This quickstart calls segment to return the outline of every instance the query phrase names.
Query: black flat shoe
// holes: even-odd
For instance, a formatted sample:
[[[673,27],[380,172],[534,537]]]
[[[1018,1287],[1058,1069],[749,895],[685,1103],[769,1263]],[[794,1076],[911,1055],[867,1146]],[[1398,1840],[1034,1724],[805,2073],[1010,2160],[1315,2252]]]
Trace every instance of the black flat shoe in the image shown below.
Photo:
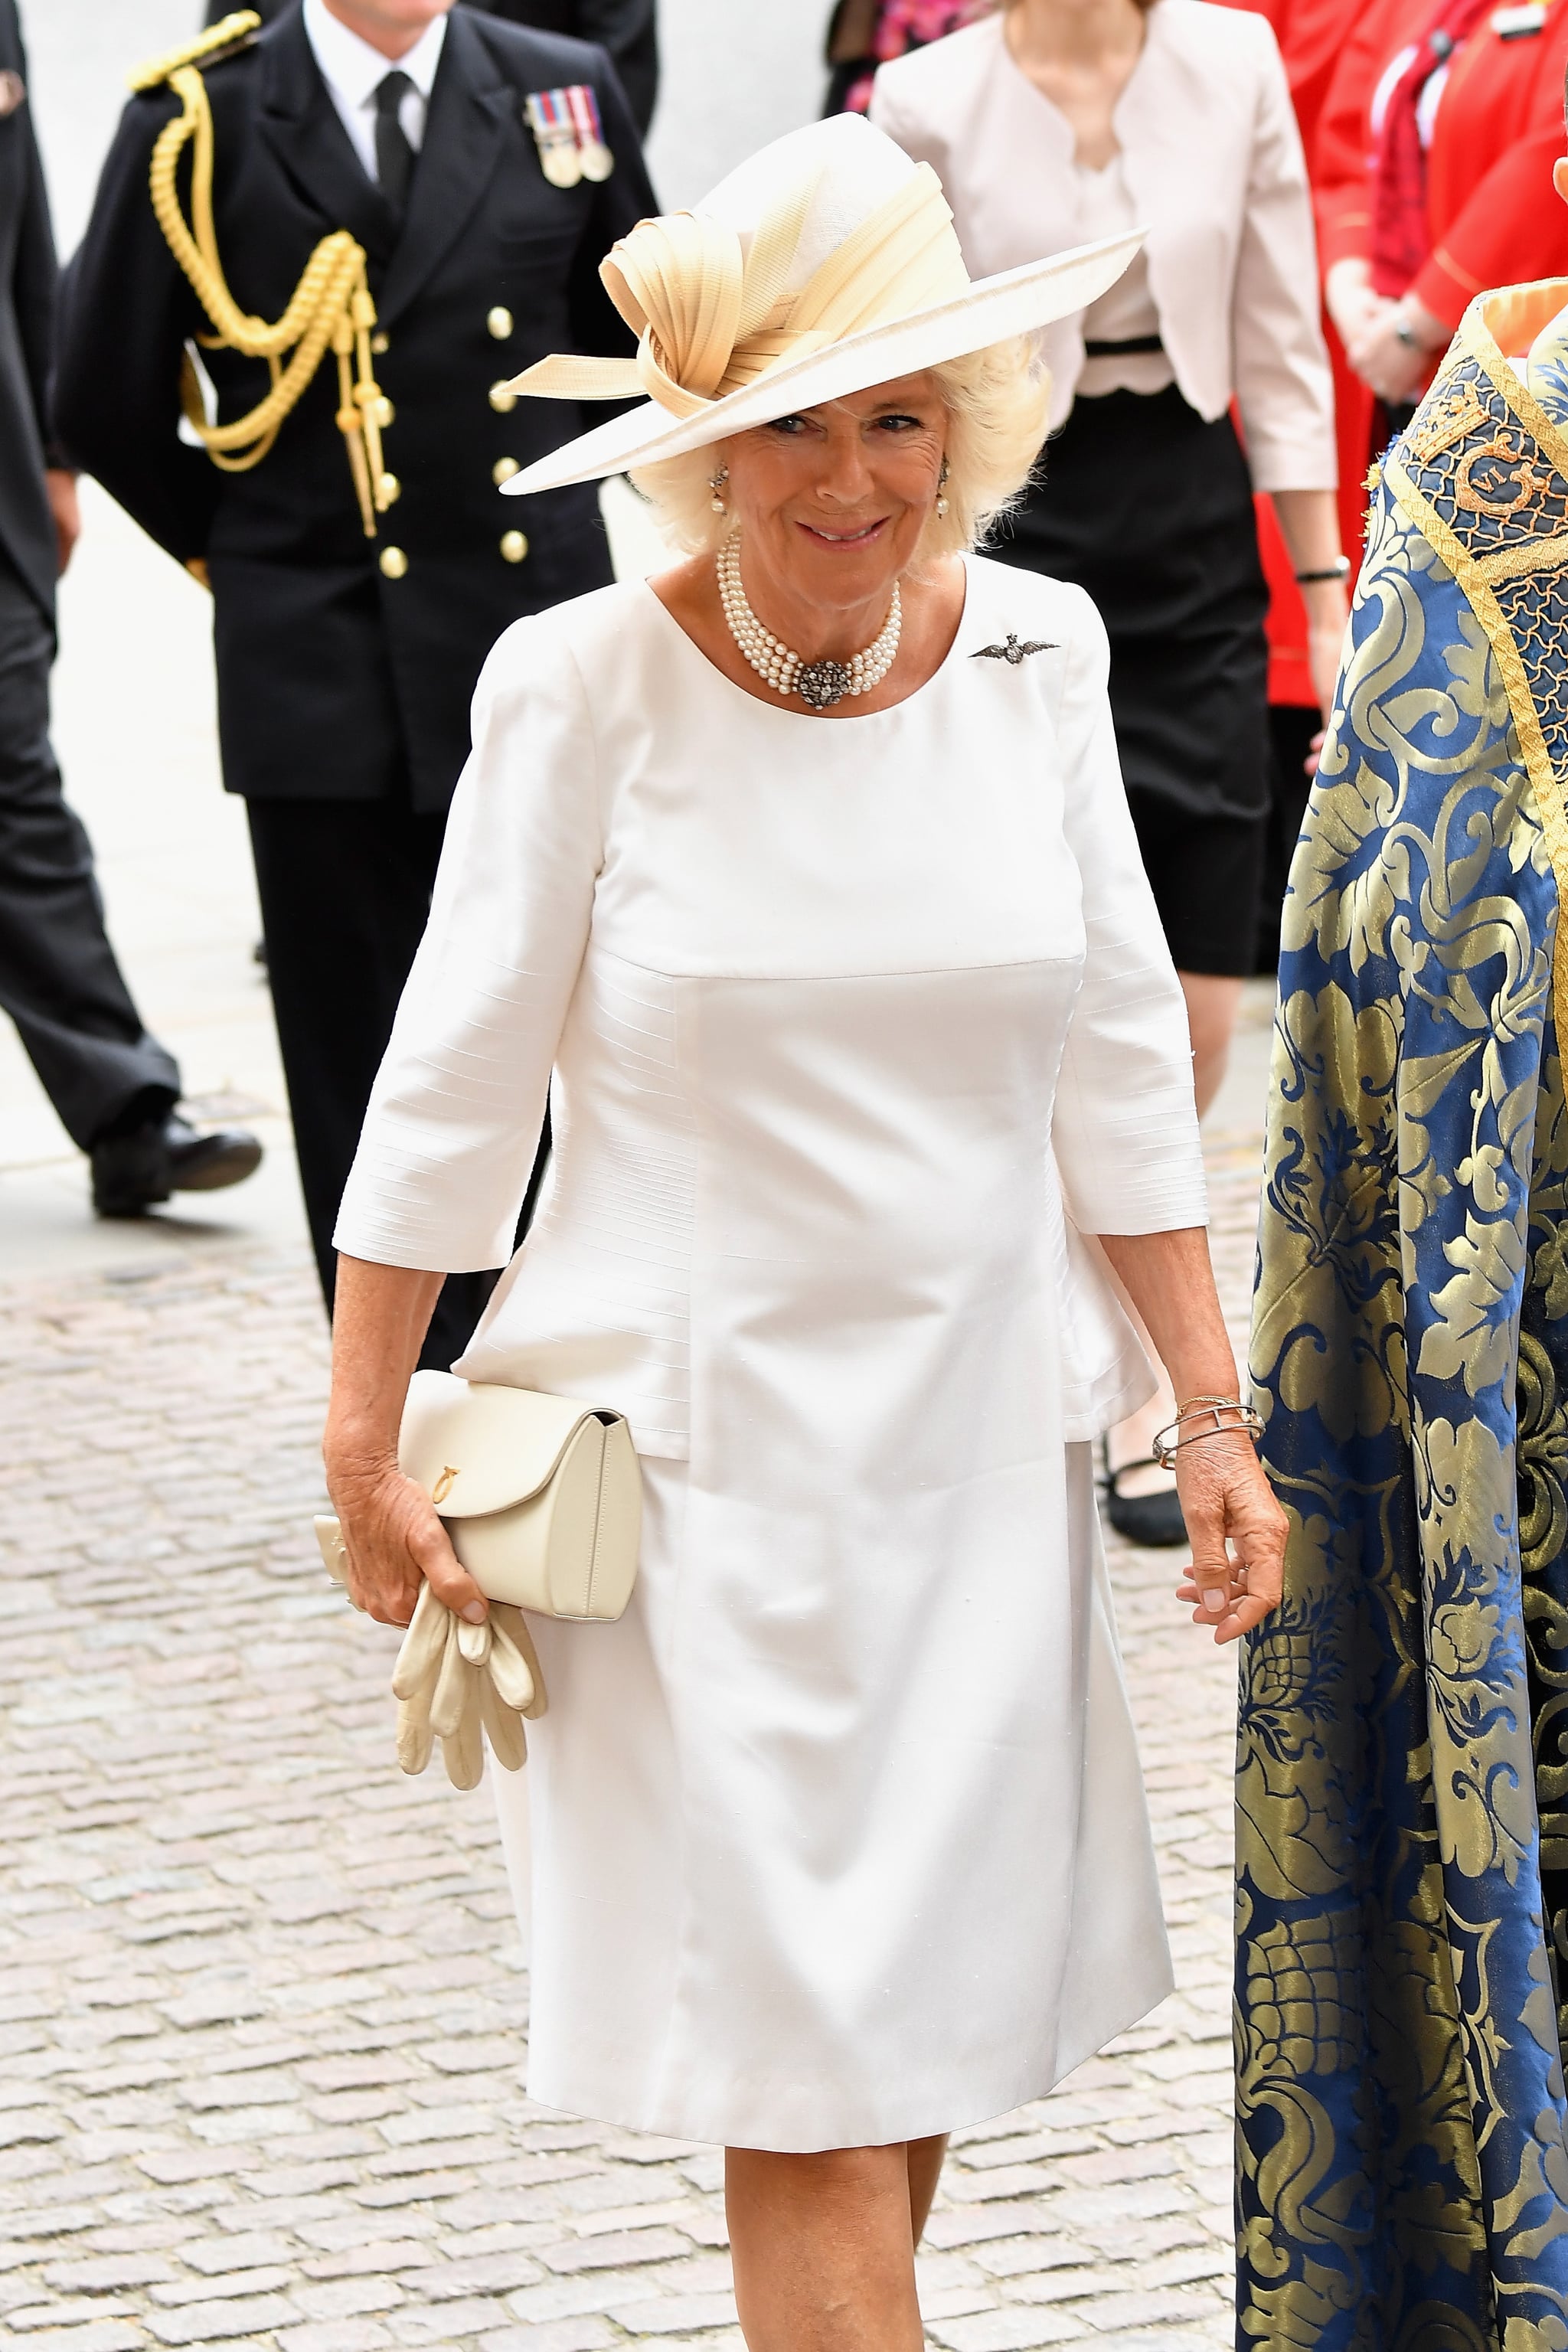
[[[201,1133],[176,1113],[173,1113],[131,1133],[99,1143],[90,1152],[93,1208],[104,1218],[131,1218],[170,1198],[173,1192],[216,1191],[242,1181],[255,1171],[264,1155],[260,1141],[248,1131],[226,1128]]]
[[[1101,1440],[1102,1475],[1100,1483],[1105,1497],[1106,1514],[1113,1528],[1131,1542],[1142,1548],[1165,1548],[1186,1544],[1187,1533],[1177,1493],[1173,1486],[1142,1495],[1122,1495],[1118,1481],[1131,1472],[1161,1465],[1152,1457],[1141,1457],[1110,1469],[1108,1445]]]

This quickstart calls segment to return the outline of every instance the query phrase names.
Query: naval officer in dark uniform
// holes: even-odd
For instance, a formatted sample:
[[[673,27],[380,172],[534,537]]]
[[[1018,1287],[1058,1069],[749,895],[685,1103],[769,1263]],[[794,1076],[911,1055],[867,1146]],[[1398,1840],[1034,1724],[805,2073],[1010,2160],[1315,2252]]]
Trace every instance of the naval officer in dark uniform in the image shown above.
[[[63,442],[164,549],[212,587],[224,782],[247,800],[276,1013],[308,1213],[329,1307],[335,1267],[330,1236],[372,1083],[426,916],[448,800],[468,748],[468,700],[489,647],[512,620],[609,582],[609,551],[591,488],[504,502],[498,483],[581,428],[574,404],[513,401],[503,382],[549,351],[626,352],[628,339],[598,279],[600,258],[655,204],[626,102],[604,50],[513,26],[445,0],[297,0],[258,37],[242,33],[132,100],[107,162],[85,241],[68,275],[58,356],[55,419]],[[243,450],[191,446],[269,396],[267,362],[214,344],[212,273],[220,264],[239,318],[278,321],[322,238],[345,230],[363,251],[374,325],[339,366],[331,349],[292,411]],[[159,133],[206,108],[215,177],[211,238],[198,263],[187,146],[172,176],[190,226],[183,268],[149,194]],[[451,1277],[434,1321],[426,1360],[447,1363],[465,1342],[489,1284],[480,1275]],[[380,418],[379,447],[353,430],[361,401]],[[581,172],[571,150],[574,123],[597,131]]]
[[[45,404],[57,295],[57,268],[46,192],[26,90],[26,69],[15,0],[0,0],[0,998],[67,1132],[90,1158],[94,1203],[101,1215],[135,1215],[178,1190],[213,1190],[241,1181],[259,1163],[260,1145],[242,1129],[199,1134],[176,1114],[181,1076],[172,1055],[144,1029],[107,937],[86,831],[66,803],[49,738],[49,675],[55,651],[55,591],[78,532],[75,477],[49,439]]]
[[[656,0],[476,0],[487,11],[515,23],[596,43],[608,52],[641,132],[646,138],[657,101],[658,73]],[[252,0],[264,22],[280,15],[290,0]],[[205,22],[214,26],[229,11],[230,0],[209,0]]]

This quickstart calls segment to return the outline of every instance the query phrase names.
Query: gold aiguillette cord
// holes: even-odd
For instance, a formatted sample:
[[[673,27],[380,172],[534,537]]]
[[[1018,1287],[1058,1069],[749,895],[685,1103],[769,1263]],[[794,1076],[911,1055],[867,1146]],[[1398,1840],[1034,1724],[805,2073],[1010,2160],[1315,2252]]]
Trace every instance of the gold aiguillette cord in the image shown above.
[[[165,126],[153,147],[150,177],[153,205],[164,236],[213,325],[214,334],[197,338],[205,348],[228,348],[268,362],[271,390],[247,415],[226,425],[208,425],[189,355],[181,378],[184,411],[215,464],[229,473],[250,470],[269,452],[282,425],[314,378],[329,343],[336,357],[339,381],[338,427],[343,433],[366,538],[376,537],[375,517],[392,504],[399,487],[384,467],[381,431],[392,422],[392,408],[374,377],[369,340],[377,317],[366,279],[364,251],[346,230],[330,234],[315,247],[284,313],[273,325],[242,312],[228,289],[217,252],[212,209],[214,134],[204,79],[194,64],[183,64],[163,76],[180,99],[183,111]],[[180,156],[193,140],[192,226],[184,217],[175,184]]]

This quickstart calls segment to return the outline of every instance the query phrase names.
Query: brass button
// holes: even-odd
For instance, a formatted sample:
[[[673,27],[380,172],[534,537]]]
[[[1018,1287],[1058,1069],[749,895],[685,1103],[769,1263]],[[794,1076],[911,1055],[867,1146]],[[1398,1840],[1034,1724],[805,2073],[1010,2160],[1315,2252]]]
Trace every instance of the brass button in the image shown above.
[[[380,478],[378,488],[377,504],[379,510],[384,511],[400,497],[402,486],[397,477],[390,472],[384,472]]]
[[[372,336],[370,345],[371,352],[376,355],[384,355],[390,348],[387,333],[378,331]]]
[[[499,488],[521,470],[519,461],[510,456],[500,458],[492,467],[492,480]]]
[[[529,542],[525,533],[517,530],[506,531],[500,542],[500,551],[504,560],[510,563],[516,564],[524,561],[529,551]]]
[[[505,306],[498,305],[489,310],[486,322],[489,333],[494,340],[502,341],[510,339],[514,331],[513,314]]]
[[[408,558],[404,550],[395,545],[388,545],[382,550],[379,559],[379,568],[384,576],[390,580],[401,580],[408,572]]]
[[[489,400],[493,409],[500,413],[509,413],[516,404],[519,395],[511,390],[507,381],[498,381],[489,386]]]

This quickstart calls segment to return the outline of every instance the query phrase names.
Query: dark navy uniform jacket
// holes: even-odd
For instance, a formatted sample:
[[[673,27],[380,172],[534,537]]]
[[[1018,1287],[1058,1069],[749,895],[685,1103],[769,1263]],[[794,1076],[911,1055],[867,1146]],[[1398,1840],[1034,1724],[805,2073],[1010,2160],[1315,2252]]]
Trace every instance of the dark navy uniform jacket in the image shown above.
[[[216,130],[216,240],[231,291],[244,310],[276,320],[321,236],[346,227],[364,245],[382,338],[375,374],[395,409],[384,456],[403,493],[365,540],[337,412],[337,374],[331,355],[258,466],[231,474],[178,437],[181,354],[208,325],[155,220],[147,186],[151,148],[179,103],[165,86],[131,100],[106,164],[89,227],[64,283],[53,413],[59,440],[172,556],[206,562],[214,593],[220,733],[226,787],[252,798],[369,799],[411,792],[416,809],[444,808],[468,748],[468,700],[489,647],[512,620],[607,583],[611,570],[594,487],[503,499],[492,477],[499,459],[528,464],[584,428],[575,404],[530,399],[498,411],[490,387],[553,351],[625,353],[632,345],[596,275],[608,247],[656,206],[626,100],[604,50],[452,8],[402,226],[357,161],[292,5],[247,47],[204,70]],[[616,165],[607,181],[560,190],[546,182],[522,109],[530,90],[591,82]],[[225,421],[245,413],[268,389],[265,363],[203,350]],[[527,535],[526,560],[508,562],[500,542],[517,530]],[[389,546],[407,559],[399,577],[381,569]]]
[[[518,23],[596,43],[608,51],[643,135],[647,134],[655,107],[658,76],[656,0],[477,0],[488,12]],[[289,0],[208,0],[205,21],[210,27],[240,5],[251,6],[268,22],[281,13]]]
[[[52,624],[58,562],[57,536],[44,486],[44,462],[58,460],[44,447],[46,399],[57,283],[56,260],[41,167],[26,88],[26,65],[15,0],[0,0],[0,544]]]

